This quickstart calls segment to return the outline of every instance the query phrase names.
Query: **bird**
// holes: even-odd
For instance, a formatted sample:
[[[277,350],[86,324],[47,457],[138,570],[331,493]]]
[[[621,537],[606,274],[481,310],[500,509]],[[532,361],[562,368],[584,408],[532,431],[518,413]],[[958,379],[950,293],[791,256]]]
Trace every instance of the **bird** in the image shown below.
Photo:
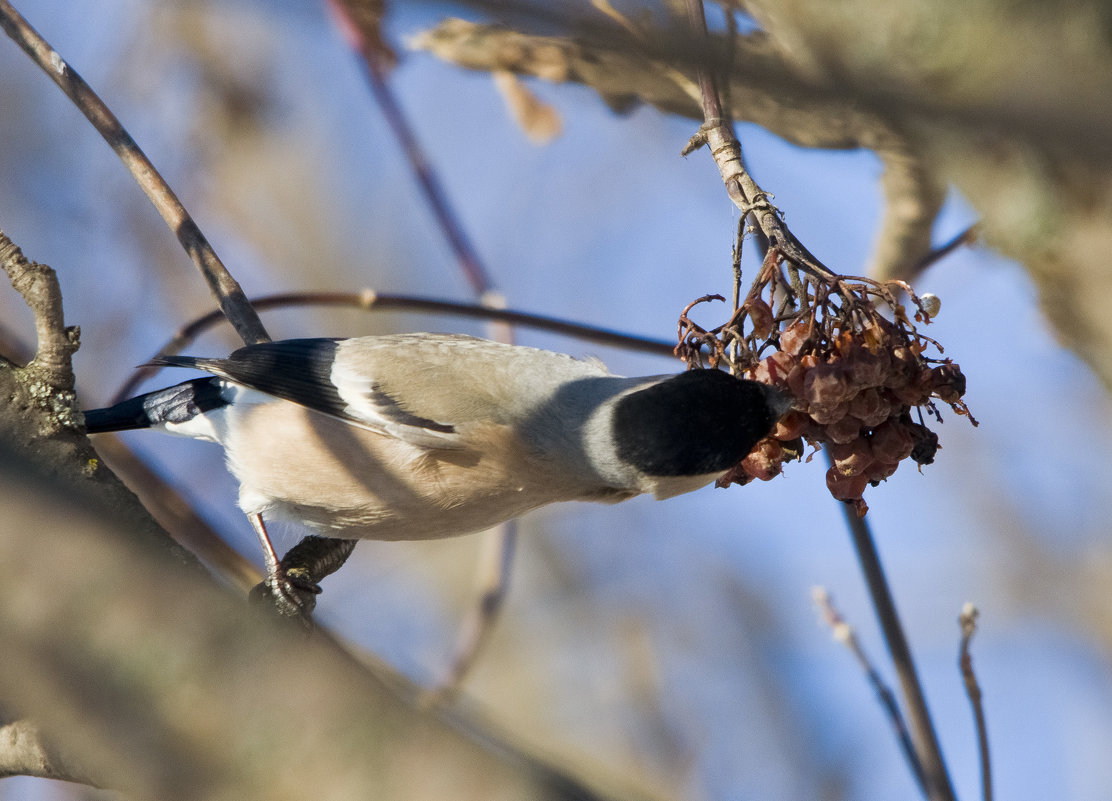
[[[270,582],[282,571],[263,520],[294,520],[321,537],[345,540],[423,540],[479,532],[548,504],[566,501],[620,502],[644,493],[663,500],[707,486],[744,458],[791,406],[791,399],[775,388],[712,368],[638,378],[613,375],[600,361],[458,334],[415,333],[347,338],[301,338],[247,345],[222,358],[169,355],[155,358],[150,365],[199,369],[207,375],[84,413],[89,434],[146,428],[217,443],[224,448],[227,467],[239,484],[238,502],[262,543]]]

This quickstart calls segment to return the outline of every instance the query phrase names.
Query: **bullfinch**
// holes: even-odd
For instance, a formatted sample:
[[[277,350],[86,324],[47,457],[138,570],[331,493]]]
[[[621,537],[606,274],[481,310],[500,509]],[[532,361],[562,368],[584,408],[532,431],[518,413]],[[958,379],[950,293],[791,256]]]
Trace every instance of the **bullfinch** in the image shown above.
[[[149,428],[217,443],[224,448],[228,468],[239,482],[239,502],[268,550],[268,571],[277,565],[262,519],[294,520],[324,537],[341,539],[420,540],[478,532],[552,502],[579,500],[616,503],[644,493],[661,500],[701,488],[745,457],[790,407],[790,399],[774,388],[712,369],[634,378],[613,375],[598,361],[454,334],[419,333],[342,339],[296,339],[244,346],[226,358],[160,357],[154,364],[198,369],[211,374],[85,413],[89,433]]]

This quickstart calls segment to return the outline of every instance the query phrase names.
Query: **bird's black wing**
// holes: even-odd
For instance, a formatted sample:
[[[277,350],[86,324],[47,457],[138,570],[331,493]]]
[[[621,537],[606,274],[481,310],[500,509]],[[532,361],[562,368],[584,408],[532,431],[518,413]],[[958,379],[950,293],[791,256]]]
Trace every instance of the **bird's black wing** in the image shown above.
[[[249,345],[234,351],[227,359],[184,356],[165,356],[154,359],[150,364],[193,368],[205,371],[240,385],[340,418],[353,419],[345,410],[347,406],[332,381],[331,374],[339,339],[333,338],[305,338]]]
[[[406,409],[370,376],[362,376],[369,386],[359,390],[361,403],[355,408],[343,397],[342,392],[350,397],[354,389],[342,385],[350,368],[337,376],[334,369],[340,344],[346,340],[338,338],[305,338],[249,345],[235,351],[226,359],[179,356],[158,357],[151,364],[196,368],[208,372],[232,382],[309,408],[365,428],[389,434],[426,447],[455,447],[449,436],[455,431],[453,426],[422,417]]]

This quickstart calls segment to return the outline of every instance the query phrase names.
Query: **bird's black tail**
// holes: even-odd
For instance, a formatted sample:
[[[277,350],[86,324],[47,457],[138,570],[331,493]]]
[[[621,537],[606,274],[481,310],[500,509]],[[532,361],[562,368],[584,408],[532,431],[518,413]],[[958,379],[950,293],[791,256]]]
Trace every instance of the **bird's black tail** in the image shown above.
[[[200,414],[225,405],[226,401],[221,393],[221,384],[218,379],[208,377],[191,380],[175,386],[141,395],[121,402],[111,407],[86,411],[84,420],[89,434],[147,428],[165,423],[178,423],[185,422]]]

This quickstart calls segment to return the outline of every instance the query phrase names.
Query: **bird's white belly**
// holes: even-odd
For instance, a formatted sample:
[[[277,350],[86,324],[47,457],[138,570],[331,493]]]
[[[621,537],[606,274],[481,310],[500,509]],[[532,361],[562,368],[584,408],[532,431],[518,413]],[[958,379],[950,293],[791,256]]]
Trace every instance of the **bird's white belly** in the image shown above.
[[[245,512],[300,521],[326,537],[396,540],[443,538],[481,531],[543,505],[582,496],[585,490],[581,477],[573,484],[566,471],[538,469],[537,462],[514,450],[512,432],[500,425],[472,435],[483,446],[479,449],[427,450],[338,420],[284,401],[239,408],[234,426],[227,426],[224,440],[230,469],[241,482],[240,503]],[[266,434],[281,430],[281,437]]]

